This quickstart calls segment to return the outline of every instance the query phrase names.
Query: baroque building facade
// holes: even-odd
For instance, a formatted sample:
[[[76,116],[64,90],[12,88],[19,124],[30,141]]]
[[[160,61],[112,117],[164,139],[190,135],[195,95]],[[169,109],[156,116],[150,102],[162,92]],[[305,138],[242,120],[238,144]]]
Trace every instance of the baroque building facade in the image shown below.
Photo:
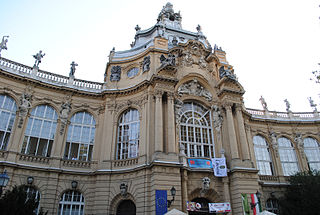
[[[11,177],[6,190],[16,186],[25,186],[37,193],[42,208],[52,214],[156,214],[156,208],[168,208],[167,201],[156,200],[156,190],[168,191],[167,200],[171,199],[170,189],[174,186],[176,193],[169,208],[187,212],[186,202],[199,202],[206,211],[209,203],[230,202],[233,214],[244,214],[241,194],[261,193],[262,208],[278,213],[277,201],[287,184],[286,177],[296,172],[311,169],[320,169],[319,132],[320,119],[317,111],[310,113],[292,113],[289,106],[287,112],[269,112],[264,101],[264,110],[249,109],[244,106],[243,97],[244,91],[226,57],[225,51],[215,45],[213,49],[198,25],[197,32],[184,31],[181,26],[181,14],[174,12],[170,2],[160,12],[156,25],[144,31],[137,25],[135,39],[128,51],[111,50],[103,84],[74,78],[75,63],[68,77],[40,70],[38,65],[31,67],[0,57],[0,168]],[[212,168],[194,167],[189,163],[190,159],[209,161],[225,156],[228,172],[226,177],[215,177]]]

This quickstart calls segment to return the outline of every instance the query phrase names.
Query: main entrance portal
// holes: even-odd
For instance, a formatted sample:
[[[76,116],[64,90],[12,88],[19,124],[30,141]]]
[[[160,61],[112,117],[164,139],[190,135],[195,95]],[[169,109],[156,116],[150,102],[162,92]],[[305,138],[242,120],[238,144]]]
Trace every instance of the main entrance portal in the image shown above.
[[[124,200],[120,202],[118,206],[116,211],[116,215],[136,215],[136,207],[134,203],[130,200]]]

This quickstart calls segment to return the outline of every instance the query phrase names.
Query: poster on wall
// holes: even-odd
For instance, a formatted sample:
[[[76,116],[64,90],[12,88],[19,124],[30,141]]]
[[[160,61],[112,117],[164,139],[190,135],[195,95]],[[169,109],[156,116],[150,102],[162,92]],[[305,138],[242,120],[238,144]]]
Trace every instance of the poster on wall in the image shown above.
[[[189,157],[188,162],[189,167],[194,168],[207,168],[211,169],[212,167],[212,163],[210,159],[202,159],[194,158],[190,158]]]
[[[217,177],[226,177],[227,175],[227,170],[226,161],[225,157],[221,157],[223,158],[214,158],[213,157],[212,162],[214,173],[214,175]]]
[[[209,212],[212,213],[222,213],[231,212],[231,207],[230,203],[226,202],[228,203],[209,203]]]
[[[187,211],[201,211],[201,204],[200,203],[192,202],[187,201]]]

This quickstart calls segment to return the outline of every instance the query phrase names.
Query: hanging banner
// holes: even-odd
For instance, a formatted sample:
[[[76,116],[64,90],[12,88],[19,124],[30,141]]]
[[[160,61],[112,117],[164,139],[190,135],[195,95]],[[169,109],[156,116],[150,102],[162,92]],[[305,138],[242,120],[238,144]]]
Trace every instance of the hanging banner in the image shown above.
[[[251,198],[251,203],[254,205],[253,210],[253,214],[256,215],[260,213],[261,212],[260,201],[258,199],[256,194],[250,194]]]
[[[200,203],[192,202],[187,201],[187,211],[201,211],[201,204]]]
[[[243,209],[243,215],[250,215],[250,208],[248,200],[247,194],[241,194],[242,203]]]
[[[212,164],[211,160],[207,159],[200,159],[194,158],[190,158],[189,157],[188,162],[189,167],[194,168],[210,168],[210,169],[212,168]]]
[[[223,158],[214,158],[213,157],[212,162],[214,173],[214,175],[217,177],[226,177],[227,175],[227,170],[226,161],[225,157],[221,157]]]
[[[231,211],[231,207],[230,203],[226,202],[228,203],[209,203],[209,212],[212,213],[224,213],[229,212]]]
[[[164,215],[167,211],[167,191],[165,190],[156,190],[155,201],[156,205],[155,203],[156,209],[156,215]]]

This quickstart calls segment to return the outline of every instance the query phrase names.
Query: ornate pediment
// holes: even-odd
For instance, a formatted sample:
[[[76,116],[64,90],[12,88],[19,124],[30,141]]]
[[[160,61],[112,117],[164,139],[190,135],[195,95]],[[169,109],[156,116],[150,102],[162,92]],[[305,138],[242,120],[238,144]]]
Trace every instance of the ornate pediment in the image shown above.
[[[187,95],[191,95],[204,97],[207,101],[212,101],[212,94],[199,83],[198,80],[194,79],[193,80],[185,83],[178,88],[178,95],[181,96],[185,94]]]

